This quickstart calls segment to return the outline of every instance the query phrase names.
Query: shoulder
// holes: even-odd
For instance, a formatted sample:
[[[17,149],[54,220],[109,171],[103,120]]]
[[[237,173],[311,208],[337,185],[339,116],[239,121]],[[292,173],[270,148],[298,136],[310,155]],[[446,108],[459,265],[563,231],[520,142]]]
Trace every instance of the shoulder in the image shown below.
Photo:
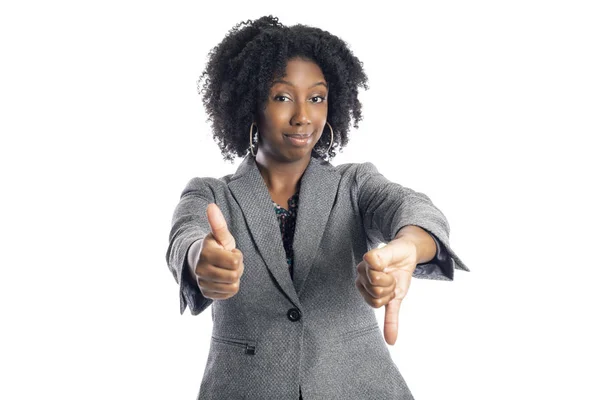
[[[214,202],[215,194],[221,191],[225,190],[226,184],[223,180],[225,177],[220,179],[209,177],[194,177],[188,181],[180,196],[182,197],[190,195],[201,197],[209,201]]]
[[[372,162],[363,162],[361,163],[346,163],[338,165],[334,167],[337,172],[344,178],[345,177],[353,180],[357,183],[359,183],[370,176],[377,175],[380,173]]]

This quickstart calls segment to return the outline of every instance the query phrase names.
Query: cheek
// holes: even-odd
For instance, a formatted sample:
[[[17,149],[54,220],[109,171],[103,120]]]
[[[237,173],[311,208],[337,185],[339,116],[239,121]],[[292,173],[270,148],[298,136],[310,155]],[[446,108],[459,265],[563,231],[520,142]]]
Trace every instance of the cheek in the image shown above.
[[[272,127],[276,127],[288,123],[291,117],[289,114],[289,110],[284,106],[274,106],[267,108],[267,109],[264,115],[266,125]]]
[[[312,111],[312,115],[313,119],[318,120],[326,120],[328,113],[328,108],[327,103],[324,103],[324,104],[314,107]]]

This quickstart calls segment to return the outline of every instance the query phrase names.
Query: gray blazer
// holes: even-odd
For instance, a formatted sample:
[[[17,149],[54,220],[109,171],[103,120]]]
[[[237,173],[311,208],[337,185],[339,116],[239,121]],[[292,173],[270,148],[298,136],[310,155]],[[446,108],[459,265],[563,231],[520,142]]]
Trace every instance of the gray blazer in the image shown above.
[[[290,276],[279,225],[270,195],[253,157],[248,154],[234,173],[218,179],[209,177],[191,179],[183,191],[173,215],[166,261],[180,288],[180,313],[187,307],[196,316],[212,304],[213,327],[209,353],[198,396],[200,400],[271,399],[298,399],[300,386],[304,399],[414,399],[389,352],[373,308],[366,303],[355,286],[356,267],[366,252],[393,239],[402,226],[418,225],[433,235],[452,259],[451,268],[446,270],[436,263],[418,264],[413,277],[452,281],[454,268],[470,271],[449,246],[449,222],[426,195],[387,180],[372,163],[349,163],[335,166],[324,160],[313,157],[302,177],[293,246],[294,262],[294,281]],[[193,242],[204,238],[210,231],[205,211],[209,203],[217,203],[227,221],[227,225],[244,257],[244,269],[238,293],[229,299],[213,301],[204,297],[195,283],[184,274],[188,249]]]

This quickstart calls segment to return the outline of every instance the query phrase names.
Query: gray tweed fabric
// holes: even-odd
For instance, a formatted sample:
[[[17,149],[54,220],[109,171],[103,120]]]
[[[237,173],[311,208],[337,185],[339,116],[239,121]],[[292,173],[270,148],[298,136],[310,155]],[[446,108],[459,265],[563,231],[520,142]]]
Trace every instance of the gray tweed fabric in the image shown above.
[[[313,157],[302,177],[293,246],[294,260],[294,280],[290,276],[279,225],[270,195],[253,157],[249,154],[234,173],[220,178],[193,178],[187,184],[174,211],[166,256],[168,266],[180,287],[180,313],[188,307],[194,316],[211,306],[213,325],[208,358],[197,399],[298,399],[300,385],[303,399],[414,399],[391,357],[372,308],[364,300],[355,286],[356,267],[365,253],[382,242],[388,243],[404,225],[417,225],[431,233],[438,244],[438,256],[428,263],[418,265],[413,277],[440,280],[453,280],[454,269],[470,271],[449,246],[449,224],[442,212],[423,194],[387,180],[371,162],[334,165]],[[198,287],[183,274],[190,245],[211,231],[205,215],[208,203],[217,203],[244,257],[244,269],[238,294],[226,300],[205,299]],[[451,260],[443,265],[439,262],[440,246]]]

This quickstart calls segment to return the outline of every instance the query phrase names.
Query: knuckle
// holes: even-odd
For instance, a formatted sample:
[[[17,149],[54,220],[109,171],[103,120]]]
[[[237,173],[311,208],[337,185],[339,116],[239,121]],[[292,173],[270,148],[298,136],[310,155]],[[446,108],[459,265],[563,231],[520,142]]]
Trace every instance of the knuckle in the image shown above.
[[[228,235],[228,236],[224,241],[224,243],[222,243],[224,247],[235,247],[235,240],[233,236],[232,235]]]
[[[361,274],[364,272],[364,262],[362,261],[359,263],[358,264],[356,268],[358,273]]]
[[[241,273],[239,269],[234,271],[233,272],[233,277],[235,282],[239,281],[239,280],[241,277]]]
[[[193,270],[193,271],[196,276],[198,276],[202,275],[207,268],[207,265],[205,261],[199,261],[198,263]]]
[[[370,271],[366,271],[366,273],[365,274],[369,282],[369,283],[373,282],[373,275]]]

